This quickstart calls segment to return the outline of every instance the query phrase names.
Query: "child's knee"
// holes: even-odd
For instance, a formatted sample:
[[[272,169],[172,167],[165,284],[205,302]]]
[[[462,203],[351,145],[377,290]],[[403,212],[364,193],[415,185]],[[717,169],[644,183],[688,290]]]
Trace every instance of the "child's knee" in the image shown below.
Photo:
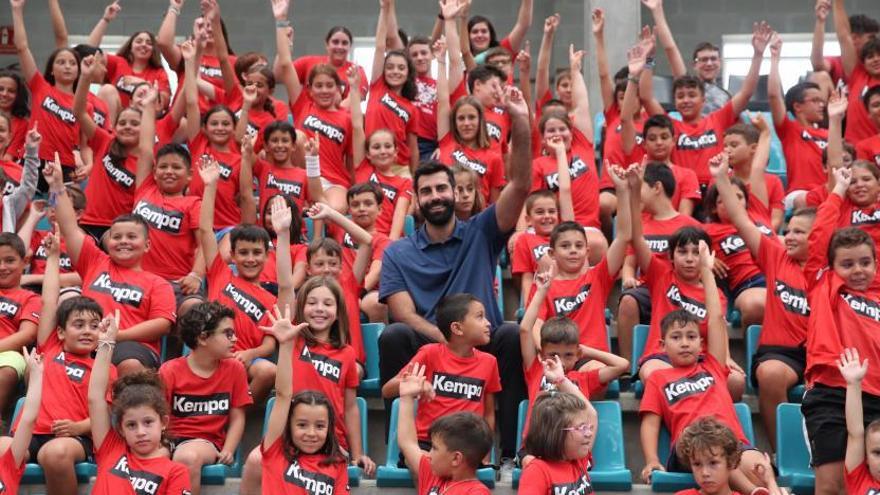
[[[762,389],[764,386],[775,387],[787,387],[791,377],[797,378],[793,371],[787,365],[780,361],[774,360],[768,360],[759,364],[755,372],[756,379]]]
[[[37,461],[41,466],[48,467],[68,467],[72,469],[74,464],[83,452],[77,441],[71,438],[57,438],[48,442],[40,448],[37,454]]]
[[[276,374],[276,365],[267,360],[261,359],[252,363],[249,372],[253,381],[265,382],[268,381],[274,381]]]
[[[634,297],[625,294],[620,297],[618,308],[618,318],[625,316],[639,318],[639,306],[637,301]]]

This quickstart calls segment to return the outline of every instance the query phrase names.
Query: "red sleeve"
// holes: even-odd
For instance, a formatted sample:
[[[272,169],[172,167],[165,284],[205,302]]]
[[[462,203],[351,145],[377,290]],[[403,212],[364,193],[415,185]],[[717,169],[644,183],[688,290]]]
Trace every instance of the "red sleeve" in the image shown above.
[[[383,235],[374,235],[374,240],[372,248],[372,254],[371,261],[382,261],[382,257],[386,248],[391,242],[389,238]]]
[[[785,195],[781,180],[776,175],[770,174],[765,174],[766,183],[768,194],[769,205],[771,210],[779,210],[784,209],[784,201]]]
[[[364,68],[358,64],[358,70],[360,78],[361,84],[360,91],[363,99],[367,95],[369,87],[368,84],[369,80],[366,75]]]
[[[832,192],[828,197],[819,207],[809,237],[809,255],[804,270],[807,283],[811,286],[816,282],[819,272],[828,265],[827,250],[832,236],[838,224],[840,212],[844,199]]]
[[[639,408],[639,414],[650,413],[656,414],[663,417],[665,409],[659,386],[657,383],[658,379],[658,376],[655,371],[648,379],[645,385],[644,395],[643,396]]]
[[[115,84],[115,79],[117,79],[121,64],[128,64],[121,56],[110,54],[104,55],[106,67],[106,80],[111,84]]]
[[[856,152],[858,160],[865,160],[869,161],[873,160],[873,158],[866,143],[866,140],[863,140],[856,144]]]
[[[502,188],[506,183],[504,175],[504,162],[501,156],[497,155],[492,155],[492,160],[493,164],[489,182],[490,187],[495,188]]]
[[[28,296],[20,310],[20,314],[19,319],[22,321],[29,321],[39,325],[42,306],[42,301],[40,297],[35,294],[32,294]]]
[[[90,269],[93,263],[95,264],[103,262],[109,256],[96,247],[94,239],[90,235],[85,235],[81,246],[75,269],[83,279],[85,279],[85,275]]]
[[[498,392],[502,390],[502,386],[500,381],[500,377],[496,358],[490,354],[486,355],[491,358],[491,367],[492,369],[490,379],[486,385],[486,392],[490,393],[494,393]]]
[[[577,384],[583,394],[588,398],[603,389],[605,385],[601,383],[599,376],[599,369],[594,369],[586,372],[578,373],[578,377]]]
[[[781,124],[777,125],[774,125],[777,136],[784,145],[785,139],[787,135],[794,130],[796,130],[792,128],[795,127],[794,121],[790,120],[786,115]]]
[[[511,270],[513,274],[532,273],[536,270],[533,262],[533,258],[528,247],[527,239],[526,238],[527,234],[522,234],[517,238],[511,258],[512,268]]]
[[[505,37],[499,44],[499,46],[505,49],[512,55],[516,55],[514,52],[511,41],[510,41],[509,37]]]
[[[201,204],[201,199],[197,198],[196,200],[191,203],[188,209],[186,214],[188,215],[190,224],[192,226],[190,230],[196,231],[199,229],[199,225]]]
[[[738,119],[738,115],[734,113],[732,100],[726,103],[723,107],[712,114],[710,116],[718,126],[724,129],[731,126],[736,123]]]
[[[702,199],[699,183],[696,174],[692,169],[682,168],[680,166],[681,179],[680,183],[675,186],[681,188],[681,199],[689,199],[697,201],[699,203]]]
[[[93,150],[94,160],[96,163],[107,154],[110,145],[114,138],[113,134],[109,131],[99,126],[96,126],[94,135],[88,140],[87,144]]]
[[[518,493],[520,495],[546,495],[552,493],[552,481],[546,465],[543,461],[536,459],[529,464],[522,472]]]
[[[231,407],[243,407],[253,404],[253,400],[250,393],[248,383],[248,376],[243,364],[237,360],[230,360],[233,364],[230,378],[232,381],[232,394]]]
[[[465,82],[467,78],[465,77],[459,84],[452,92],[450,96],[450,105],[454,106],[457,101],[462,98],[468,96],[467,86],[466,88]]]

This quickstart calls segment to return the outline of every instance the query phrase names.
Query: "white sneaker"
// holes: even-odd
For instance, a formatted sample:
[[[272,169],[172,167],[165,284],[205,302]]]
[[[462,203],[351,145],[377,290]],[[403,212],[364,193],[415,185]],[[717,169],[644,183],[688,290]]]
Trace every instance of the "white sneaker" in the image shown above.
[[[512,483],[513,479],[513,471],[515,467],[514,460],[509,458],[504,458],[501,460],[501,464],[499,472],[499,483]]]

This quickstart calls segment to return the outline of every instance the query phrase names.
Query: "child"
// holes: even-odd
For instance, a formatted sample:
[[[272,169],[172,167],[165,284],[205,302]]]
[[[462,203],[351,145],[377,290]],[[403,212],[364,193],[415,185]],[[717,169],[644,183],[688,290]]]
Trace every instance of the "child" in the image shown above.
[[[213,218],[213,229],[221,229],[238,225],[242,219],[242,213],[239,202],[240,188],[241,153],[239,143],[235,141],[233,129],[236,124],[236,117],[228,107],[218,105],[211,108],[202,118],[202,132],[189,142],[188,147],[192,156],[209,157],[218,164],[221,180],[218,184],[217,195],[219,199],[216,206],[216,213]],[[194,176],[189,188],[189,195],[202,196],[206,186],[199,175]]]
[[[233,309],[235,316],[236,339],[234,357],[244,364],[248,372],[250,390],[255,402],[259,403],[267,397],[275,378],[275,364],[268,360],[275,351],[275,344],[271,337],[260,332],[258,327],[265,323],[266,314],[276,301],[275,297],[259,285],[259,279],[265,265],[269,242],[269,236],[265,229],[252,225],[237,226],[230,232],[231,258],[237,273],[233,272],[218,254],[218,245],[213,229],[214,208],[221,171],[217,161],[203,156],[199,172],[204,186],[199,229],[200,245],[207,269],[208,299],[222,303]],[[286,243],[281,240],[286,233],[279,232],[279,248]],[[289,250],[289,225],[285,238]]]
[[[28,248],[28,258],[30,262],[27,272],[22,278],[22,285],[36,291],[40,291],[46,269],[48,255],[42,242],[51,232],[36,230],[38,224],[44,216],[52,226],[56,223],[55,207],[49,206],[47,202],[35,200],[31,202],[29,214],[22,223],[18,233],[24,243]],[[63,289],[71,288],[67,291],[63,291],[62,298],[65,292],[80,294],[82,281],[79,275],[75,270],[63,240],[60,240],[60,284]],[[73,204],[77,220],[79,220],[85,208],[86,201],[84,193],[74,183],[65,186]]]
[[[134,373],[123,377],[113,384],[112,405],[108,406],[106,398],[111,357],[119,331],[120,315],[117,309],[114,316],[105,318],[100,324],[97,351],[88,390],[88,399],[92,438],[96,449],[97,478],[92,491],[94,495],[107,495],[141,490],[147,493],[183,494],[191,489],[187,467],[169,459],[163,443],[164,431],[169,421],[169,408],[159,376],[151,371]]]
[[[195,305],[177,321],[178,332],[183,342],[192,350],[189,355],[165,362],[159,370],[159,375],[165,387],[165,395],[171,406],[169,428],[172,445],[172,459],[188,467],[192,493],[198,494],[201,486],[201,467],[208,464],[231,464],[245,428],[245,408],[253,403],[248,390],[247,373],[241,362],[232,358],[235,336],[233,325],[235,312],[215,301]]]
[[[880,131],[876,134],[866,138],[856,143],[856,147],[857,157],[861,160],[871,161],[880,166]],[[862,98],[862,103],[876,128],[880,130],[880,84],[868,89]]]
[[[471,412],[454,412],[438,419],[432,423],[428,431],[430,439],[430,452],[425,452],[419,442],[415,427],[416,421],[415,400],[427,389],[431,389],[431,385],[425,382],[425,367],[414,361],[410,369],[404,372],[399,387],[400,395],[397,440],[402,455],[416,483],[416,494],[423,495],[439,493],[454,495],[489,495],[489,489],[476,478],[476,471],[492,448],[492,432],[483,418]]]
[[[347,463],[337,439],[337,416],[329,399],[319,391],[302,391],[293,395],[293,361],[300,358],[294,355],[294,344],[298,336],[310,324],[304,321],[294,326],[291,322],[290,309],[287,305],[283,314],[276,306],[275,315],[268,314],[273,326],[262,328],[279,342],[278,372],[275,385],[276,397],[260,447],[262,458],[261,476],[264,481],[261,493],[275,494],[297,494],[303,492],[303,487],[314,486],[314,493],[321,493],[345,495],[349,493]]]
[[[528,305],[531,297],[531,289],[535,274],[539,272],[539,266],[542,259],[549,251],[550,235],[560,220],[556,197],[550,190],[540,190],[530,193],[525,202],[525,219],[529,229],[517,236],[511,256],[511,271],[513,275],[520,277],[521,298],[524,305]]]
[[[439,417],[454,412],[472,412],[484,418],[493,432],[495,421],[495,393],[501,390],[498,368],[496,358],[475,348],[489,344],[490,338],[490,324],[483,305],[478,299],[469,294],[460,293],[447,296],[440,301],[436,311],[437,325],[447,342],[428,344],[421,347],[411,361],[425,366],[425,375],[434,393],[434,399],[420,405],[419,413],[416,419],[417,438],[423,450],[428,450],[431,438],[428,432],[431,424]],[[389,399],[399,395],[398,388],[400,380],[399,376],[388,381],[382,388],[382,397]]]
[[[107,313],[114,309],[121,312],[120,344],[114,353],[114,362],[121,376],[141,371],[147,368],[157,369],[159,365],[160,338],[169,332],[176,317],[173,290],[168,282],[156,275],[142,269],[142,258],[149,248],[148,225],[140,216],[124,215],[116,218],[107,233],[104,244],[107,254],[100,250],[93,239],[85,234],[76,224],[76,214],[62,178],[61,165],[58,160],[43,169],[52,199],[56,202],[56,217],[70,257],[83,282],[83,295],[95,299]]]
[[[25,141],[24,168],[14,163],[16,171],[20,174],[17,178],[5,172],[5,167],[0,172],[0,183],[4,187],[0,189],[3,193],[2,202],[2,232],[16,232],[19,218],[26,208],[36,189],[39,164],[38,152],[43,138],[37,130],[37,122],[26,132]],[[0,152],[5,151],[10,136],[8,128],[4,133],[2,125],[3,121],[9,122],[8,118],[0,114]]]
[[[3,310],[0,314],[0,375],[0,410],[4,409],[15,400],[15,393],[20,380],[24,377],[26,361],[20,351],[22,347],[32,345],[36,337],[41,303],[39,296],[30,291],[21,288],[20,281],[27,263],[25,246],[19,237],[12,233],[4,232],[0,234],[0,258],[3,262],[5,270],[0,276],[0,299],[3,303]]]
[[[3,452],[0,456],[0,484],[9,495],[18,493],[19,483],[24,472],[28,451],[28,446],[32,439],[32,433],[37,416],[42,396],[42,388],[43,364],[41,355],[34,351],[28,355],[28,382],[27,393],[16,430],[12,437],[3,437],[0,441],[0,448]],[[23,349],[23,353],[27,354],[27,349]]]
[[[861,362],[857,348],[845,348],[837,363],[839,370],[846,383],[846,391],[845,412],[847,432],[845,464],[845,484],[847,493],[869,494],[880,484],[880,459],[876,454],[879,437],[880,425],[876,420],[865,426],[862,398],[862,383],[868,371],[868,358]]]
[[[452,167],[453,174],[455,181],[455,197],[454,210],[457,220],[466,221],[482,211],[486,206],[479,191],[479,177],[473,169],[458,164]]]
[[[641,421],[641,443],[646,462],[641,477],[648,484],[654,470],[685,472],[684,459],[678,456],[674,448],[664,467],[657,455],[657,445],[662,423],[670,431],[671,445],[676,445],[685,427],[704,416],[714,416],[734,432],[738,440],[746,447],[740,465],[731,477],[735,489],[751,494],[760,482],[751,474],[755,465],[764,462],[764,455],[750,447],[739,423],[726,381],[729,371],[724,363],[728,362],[726,324],[713,273],[714,257],[709,251],[708,244],[701,240],[699,247],[699,269],[706,295],[706,309],[708,324],[708,353],[703,354],[698,318],[684,310],[675,310],[665,315],[661,323],[662,339],[661,344],[671,362],[671,367],[654,371],[647,380],[640,407]]]
[[[679,491],[675,495],[733,495],[737,494],[730,487],[731,478],[734,470],[739,466],[742,453],[742,447],[735,434],[726,426],[713,417],[702,417],[683,431],[676,447],[676,454],[691,470],[699,489],[691,489]],[[773,477],[767,475],[772,468],[767,457],[764,464],[755,464],[753,473],[757,479],[765,482],[767,489],[761,492],[767,495],[784,495]]]

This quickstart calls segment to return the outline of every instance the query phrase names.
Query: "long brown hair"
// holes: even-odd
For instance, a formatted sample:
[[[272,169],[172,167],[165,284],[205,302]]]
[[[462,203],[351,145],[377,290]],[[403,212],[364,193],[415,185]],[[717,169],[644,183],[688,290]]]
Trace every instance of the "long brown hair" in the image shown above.
[[[331,326],[329,333],[329,344],[335,348],[341,348],[350,342],[348,323],[348,315],[342,290],[335,278],[330,276],[322,275],[309,278],[301,287],[297,295],[295,321],[304,322],[304,309],[309,293],[316,288],[323,287],[328,288],[335,298],[337,306],[335,322]],[[318,342],[309,326],[302,330],[301,335],[308,345],[314,345]]]
[[[308,390],[297,393],[292,400],[284,430],[282,447],[284,455],[288,462],[293,462],[302,452],[294,445],[291,424],[297,405],[318,406],[326,408],[328,419],[326,440],[317,453],[326,456],[320,461],[320,465],[327,465],[347,462],[342,452],[335,434],[335,416],[332,404],[324,394],[317,391]]]
[[[154,68],[162,68],[161,58],[155,35],[148,31],[144,30],[133,33],[120,48],[117,52],[117,55],[126,59],[130,65],[134,63],[134,57],[132,51],[132,47],[134,39],[141,34],[147,34],[152,44],[152,52],[148,62],[148,66]]]

